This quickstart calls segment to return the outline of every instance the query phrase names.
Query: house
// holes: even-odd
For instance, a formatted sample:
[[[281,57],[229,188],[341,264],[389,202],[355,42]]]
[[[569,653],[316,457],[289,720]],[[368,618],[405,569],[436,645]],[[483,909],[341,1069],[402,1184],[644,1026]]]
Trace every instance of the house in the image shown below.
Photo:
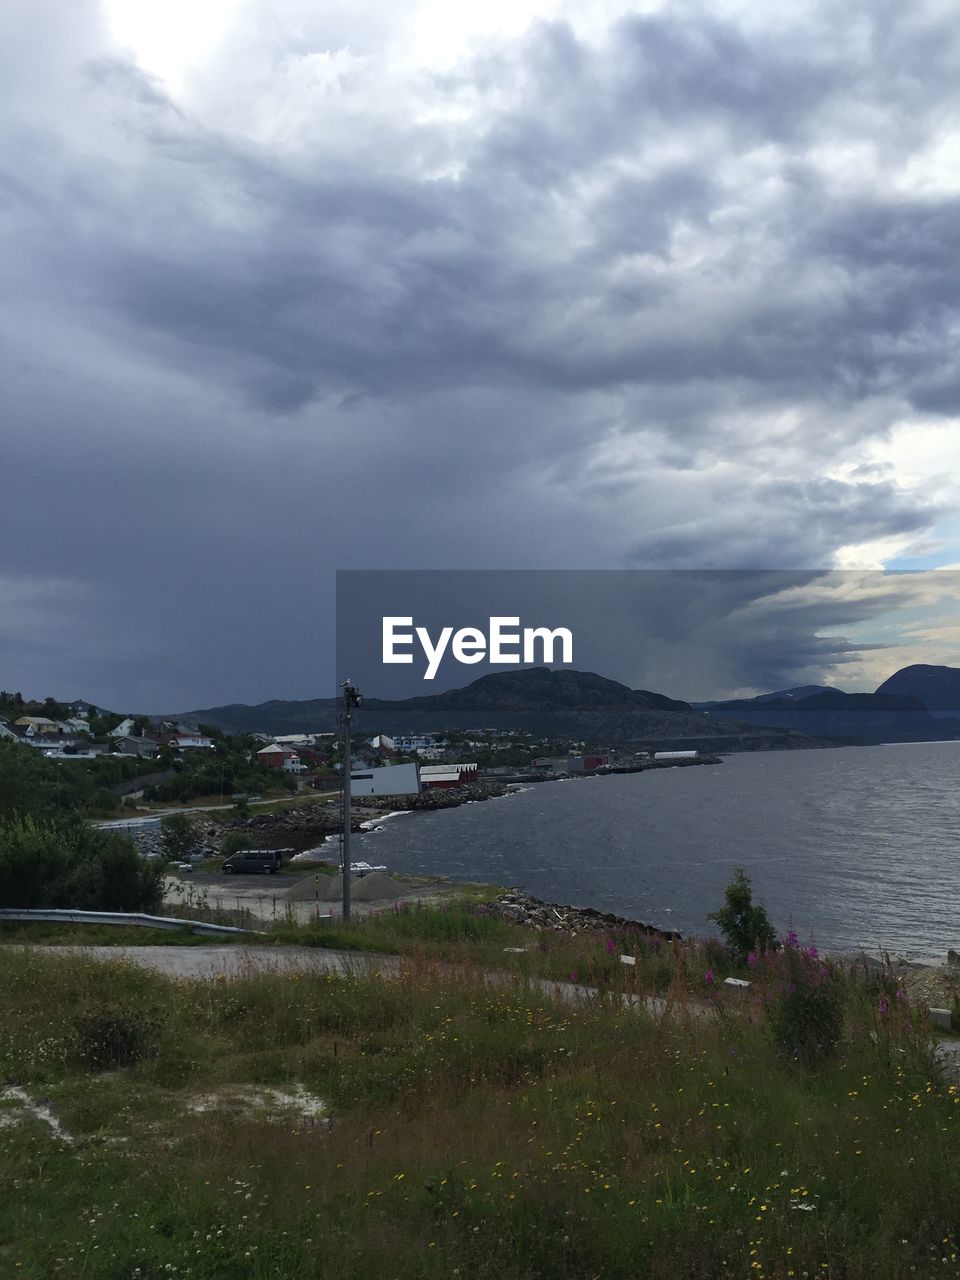
[[[38,734],[51,735],[62,733],[62,728],[57,722],[45,717],[35,716],[22,716],[13,723],[24,729],[28,735],[33,736]]]
[[[87,718],[77,716],[64,720],[62,723],[65,729],[74,734],[91,735],[91,730]]]
[[[397,754],[397,750],[396,745],[393,739],[383,734],[380,734],[369,740],[368,745],[372,750],[382,756],[393,756]]]
[[[462,763],[427,766],[421,766],[420,771],[421,786],[425,789],[450,789],[464,786],[476,781],[478,776],[478,765],[474,763]]]
[[[591,772],[609,765],[609,757],[605,755],[585,755],[581,755],[568,757],[566,764],[567,771],[571,773],[580,773]]]
[[[153,758],[158,752],[160,748],[159,742],[152,738],[128,735],[118,738],[113,738],[112,747],[113,752],[129,756],[136,756],[146,758]]]
[[[368,768],[351,769],[350,779],[352,796],[416,794],[420,791],[420,783],[418,765],[414,763]]]
[[[191,750],[195,749],[210,750],[214,749],[213,739],[195,732],[193,733],[179,733],[170,735],[166,744],[175,750]]]
[[[275,741],[256,752],[256,761],[261,767],[281,769],[285,768],[288,761],[295,759],[299,762],[299,753],[290,747]]]
[[[134,722],[133,718],[129,717],[123,720],[117,727],[110,731],[109,736],[113,738],[124,738],[132,735],[134,727]]]
[[[80,735],[48,735],[44,734],[32,735],[27,734],[22,740],[24,744],[46,754],[52,752],[65,752],[72,753],[77,750],[89,748],[89,739]]]
[[[392,740],[395,751],[406,754],[432,748],[437,745],[437,736],[430,734],[420,734],[418,735],[393,735]]]
[[[20,741],[20,735],[10,725],[8,721],[0,719],[0,739],[4,739],[16,741]]]

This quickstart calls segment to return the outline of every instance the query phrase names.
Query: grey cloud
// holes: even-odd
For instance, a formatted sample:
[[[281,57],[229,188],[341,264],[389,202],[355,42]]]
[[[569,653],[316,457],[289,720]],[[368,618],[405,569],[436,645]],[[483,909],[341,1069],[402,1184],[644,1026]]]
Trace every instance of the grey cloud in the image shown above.
[[[938,511],[932,502],[921,506],[891,481],[783,480],[754,482],[746,493],[726,492],[727,501],[718,502],[710,515],[694,513],[667,530],[653,531],[631,548],[632,563],[651,567],[661,565],[683,566],[695,557],[705,566],[759,569],[766,563],[784,563],[792,555],[806,565],[827,567],[837,542],[859,543],[926,528]]]
[[[900,610],[917,609],[927,594],[922,580],[910,574],[894,580],[880,573],[752,571],[686,571],[640,570],[603,572],[357,573],[338,577],[338,668],[341,679],[349,675],[373,696],[404,697],[464,684],[464,669],[447,660],[428,687],[418,664],[388,667],[381,664],[381,616],[410,616],[433,635],[454,620],[485,629],[488,617],[519,617],[521,626],[565,626],[572,632],[575,667],[598,671],[634,687],[653,689],[681,698],[704,698],[822,681],[868,653],[884,651],[884,639],[823,632],[890,623]],[[475,677],[496,669],[482,664],[470,672]]]
[[[72,577],[88,594],[66,611],[83,643],[63,694],[109,698],[109,684],[154,706],[309,691],[329,665],[329,579],[336,564],[827,565],[840,546],[928,530],[943,513],[921,487],[863,471],[846,482],[825,478],[910,412],[956,411],[956,209],[953,197],[881,194],[871,172],[832,175],[822,155],[873,146],[891,187],[957,108],[955,20],[931,7],[823,6],[784,38],[692,9],[624,19],[596,40],[561,22],[538,22],[517,42],[492,40],[443,75],[412,73],[396,111],[364,116],[345,89],[306,97],[308,124],[279,140],[214,119],[216,92],[259,94],[319,52],[349,47],[372,60],[368,83],[394,72],[370,8],[342,5],[325,15],[285,0],[266,35],[245,7],[229,44],[207,66],[208,94],[183,103],[107,43],[92,6],[74,5],[63,30],[29,20],[26,3],[4,6],[1,210],[9,291],[4,374],[4,469],[22,478],[0,512],[0,566],[42,584]],[[328,637],[319,660],[307,644],[281,671],[272,666],[272,622],[292,615],[304,635]],[[9,662],[29,663],[32,622],[8,632]],[[49,500],[43,538],[29,537],[37,476]],[[772,645],[747,657],[770,673]],[[418,115],[408,105],[422,92],[430,109]],[[468,104],[466,122],[443,111]]]

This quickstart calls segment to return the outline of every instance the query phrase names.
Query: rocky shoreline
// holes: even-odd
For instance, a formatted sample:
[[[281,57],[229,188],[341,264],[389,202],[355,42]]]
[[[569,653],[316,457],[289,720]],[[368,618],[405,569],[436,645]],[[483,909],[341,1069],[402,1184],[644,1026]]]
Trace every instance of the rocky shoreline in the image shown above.
[[[588,908],[545,902],[516,888],[505,891],[495,900],[478,908],[478,912],[530,927],[537,931],[568,932],[571,936],[615,930],[636,932],[668,942],[684,943],[683,935],[676,931],[664,930],[651,924]],[[903,985],[911,1002],[917,1005],[952,1008],[960,996],[960,953],[950,950],[944,964],[924,964],[897,957],[884,961],[866,956],[837,955],[831,958],[855,971],[862,968],[864,974],[878,973],[888,966]]]
[[[505,890],[494,902],[477,907],[478,913],[493,916],[540,930],[567,932],[572,936],[590,932],[607,932],[612,929],[632,931],[670,942],[683,942],[682,935],[676,931],[663,930],[653,925],[591,908],[580,908],[542,901],[518,889]]]
[[[195,851],[207,858],[221,855],[221,841],[230,832],[249,833],[254,844],[265,848],[287,846],[305,848],[318,843],[342,830],[339,803],[319,800],[277,813],[255,813],[243,818],[222,811],[212,814],[197,812],[189,814],[196,836]],[[454,791],[427,792],[412,796],[366,797],[353,804],[351,815],[351,830],[358,834],[373,820],[401,811],[430,811],[458,807],[463,804],[496,798],[507,794],[513,788],[499,783],[474,783]],[[125,831],[143,854],[158,855],[162,852],[161,828],[156,825]]]

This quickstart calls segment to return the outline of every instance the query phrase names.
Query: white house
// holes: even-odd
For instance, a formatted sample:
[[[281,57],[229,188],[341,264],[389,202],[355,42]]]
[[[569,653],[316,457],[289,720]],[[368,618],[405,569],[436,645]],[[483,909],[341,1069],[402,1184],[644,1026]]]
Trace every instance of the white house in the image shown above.
[[[420,792],[419,766],[414,763],[377,767],[352,769],[350,776],[352,796],[384,796],[406,794],[416,794]]]
[[[198,733],[181,733],[173,736],[170,740],[168,745],[175,749],[183,750],[194,749],[214,749],[214,744],[212,739]]]

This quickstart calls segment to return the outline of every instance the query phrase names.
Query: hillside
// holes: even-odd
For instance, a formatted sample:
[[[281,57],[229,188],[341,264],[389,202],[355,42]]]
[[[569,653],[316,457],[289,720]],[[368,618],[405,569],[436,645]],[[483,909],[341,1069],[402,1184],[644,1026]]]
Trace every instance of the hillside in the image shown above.
[[[877,688],[876,693],[903,696],[915,698],[936,718],[960,718],[960,668],[923,664],[914,664],[901,669],[892,675]]]
[[[405,733],[444,729],[517,729],[550,736],[608,743],[649,741],[654,743],[685,742],[726,749],[748,746],[818,745],[810,741],[799,743],[786,731],[747,729],[744,740],[744,726],[705,716],[685,702],[646,690],[637,690],[594,673],[538,668],[486,675],[460,689],[397,701],[366,699],[357,720],[363,731]],[[299,702],[272,701],[251,707],[237,704],[182,713],[182,718],[212,724],[230,732],[259,731],[270,733],[334,730],[338,703],[335,699],[318,699]]]
[[[850,694],[835,689],[797,698],[751,699],[713,704],[708,714],[759,726],[790,728],[806,735],[839,738],[862,744],[896,742],[952,740],[960,736],[960,721],[937,718],[915,697],[900,696],[882,692]]]

